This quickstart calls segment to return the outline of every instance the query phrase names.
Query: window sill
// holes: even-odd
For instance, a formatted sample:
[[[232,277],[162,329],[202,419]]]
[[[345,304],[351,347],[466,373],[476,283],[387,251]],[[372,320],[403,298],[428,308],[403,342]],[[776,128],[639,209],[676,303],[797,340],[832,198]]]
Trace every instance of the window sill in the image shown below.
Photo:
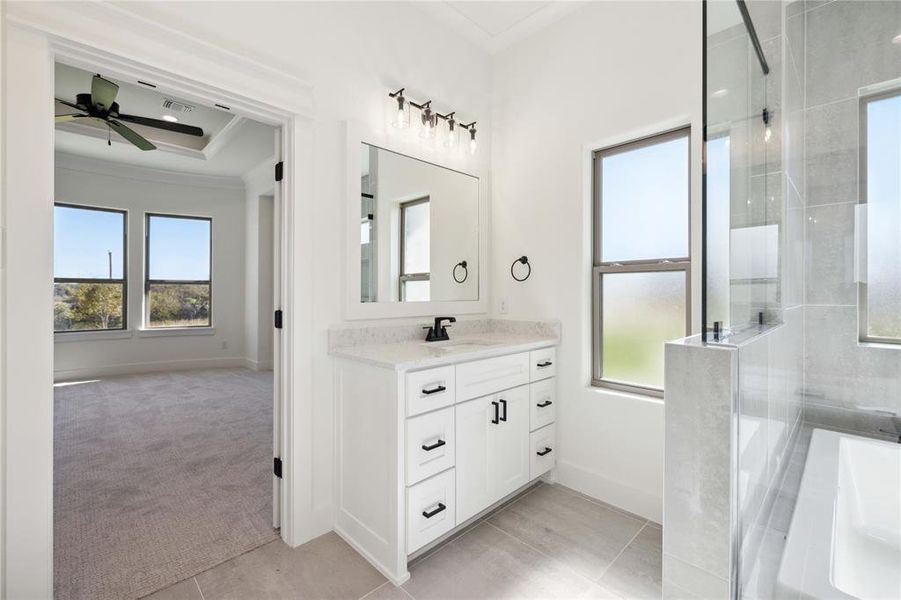
[[[643,393],[636,391],[630,391],[618,389],[606,386],[589,384],[585,387],[590,393],[602,395],[615,396],[637,400],[662,405],[664,401],[663,395],[657,395],[650,393]]]
[[[177,328],[143,329],[138,330],[138,337],[150,338],[155,337],[201,336],[214,335],[216,332],[214,327],[181,327]]]
[[[133,330],[96,330],[93,331],[54,332],[54,343],[60,343],[109,340],[126,339],[133,338]]]
[[[877,349],[890,350],[894,350],[896,351],[901,350],[901,344],[897,343],[875,341],[871,340],[858,340],[858,346],[860,347]]]

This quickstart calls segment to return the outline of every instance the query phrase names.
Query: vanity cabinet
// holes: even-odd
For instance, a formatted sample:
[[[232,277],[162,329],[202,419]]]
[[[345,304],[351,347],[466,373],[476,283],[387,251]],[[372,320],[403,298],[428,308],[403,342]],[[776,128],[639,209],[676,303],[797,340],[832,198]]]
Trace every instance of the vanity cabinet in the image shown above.
[[[337,360],[337,500],[336,531],[397,585],[408,578],[407,563],[409,557],[469,522],[552,469],[555,465],[556,347],[532,345],[511,347],[507,353],[493,347],[491,356],[480,358],[477,352],[447,358],[447,364],[430,365],[425,368],[388,368],[344,358]]]

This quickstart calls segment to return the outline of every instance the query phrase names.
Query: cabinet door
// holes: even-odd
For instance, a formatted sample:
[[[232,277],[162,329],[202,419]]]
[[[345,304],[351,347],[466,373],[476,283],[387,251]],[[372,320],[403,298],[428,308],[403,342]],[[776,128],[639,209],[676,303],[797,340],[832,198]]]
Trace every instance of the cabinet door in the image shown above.
[[[491,475],[493,492],[491,502],[495,502],[528,482],[530,466],[529,453],[529,440],[530,398],[528,386],[522,386],[496,394],[496,400],[500,406],[500,424],[491,431],[492,436],[489,459],[492,471]]]
[[[494,493],[495,485],[490,460],[494,432],[501,424],[492,422],[495,418],[496,400],[494,396],[487,396],[455,405],[456,455],[456,472],[457,524],[462,523],[490,505],[495,501]]]

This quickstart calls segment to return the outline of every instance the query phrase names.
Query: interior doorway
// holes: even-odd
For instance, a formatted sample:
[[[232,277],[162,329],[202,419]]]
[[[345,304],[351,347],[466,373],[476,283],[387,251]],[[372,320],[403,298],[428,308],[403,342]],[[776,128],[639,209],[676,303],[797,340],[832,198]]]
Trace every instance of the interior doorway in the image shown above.
[[[277,538],[281,519],[281,480],[277,467],[281,454],[281,338],[272,317],[282,302],[282,250],[280,188],[273,167],[281,160],[280,128],[232,112],[229,107],[204,105],[134,77],[109,75],[60,62],[55,68],[54,317],[54,586],[58,598],[139,598]]]

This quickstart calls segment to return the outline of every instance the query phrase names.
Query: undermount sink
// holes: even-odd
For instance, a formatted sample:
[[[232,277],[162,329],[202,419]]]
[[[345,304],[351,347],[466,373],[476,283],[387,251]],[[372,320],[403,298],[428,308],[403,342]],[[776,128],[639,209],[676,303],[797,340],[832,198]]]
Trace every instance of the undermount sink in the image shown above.
[[[424,345],[439,352],[462,351],[469,351],[478,350],[497,345],[501,342],[474,340],[456,340],[458,341],[434,342],[423,342]]]

